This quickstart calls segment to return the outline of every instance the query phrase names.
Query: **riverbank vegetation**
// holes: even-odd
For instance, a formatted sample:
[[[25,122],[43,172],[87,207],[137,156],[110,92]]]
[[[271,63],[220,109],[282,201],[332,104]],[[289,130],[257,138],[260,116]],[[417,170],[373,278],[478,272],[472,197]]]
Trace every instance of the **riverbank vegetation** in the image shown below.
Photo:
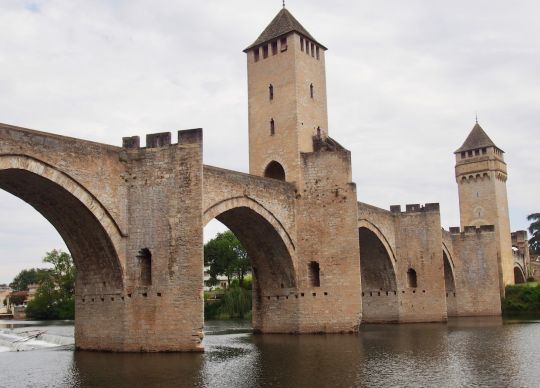
[[[204,299],[204,313],[205,319],[251,319],[252,301],[251,279],[248,276],[241,287],[238,282],[233,282],[231,286],[225,290],[220,289],[213,291],[205,292]]]
[[[252,306],[252,283],[250,273],[250,260],[244,248],[236,237],[230,230],[218,234],[204,245],[204,262],[208,270],[209,279],[205,281],[205,286],[213,287],[219,284],[219,277],[226,277],[228,286],[224,289],[220,288],[205,292],[204,303],[205,319],[250,319]]]
[[[506,287],[506,294],[502,304],[502,310],[504,315],[531,315],[540,316],[540,283],[527,283],[509,286]]]
[[[23,300],[16,300],[12,297],[10,303],[13,305],[23,305],[26,301],[26,316],[28,319],[45,320],[70,320],[74,319],[75,309],[75,301],[74,297],[75,285],[75,268],[70,254],[59,250],[53,250],[45,255],[42,262],[52,265],[53,268],[22,270],[10,285],[16,291],[29,291],[29,286],[36,284],[37,288],[34,294],[27,293]]]

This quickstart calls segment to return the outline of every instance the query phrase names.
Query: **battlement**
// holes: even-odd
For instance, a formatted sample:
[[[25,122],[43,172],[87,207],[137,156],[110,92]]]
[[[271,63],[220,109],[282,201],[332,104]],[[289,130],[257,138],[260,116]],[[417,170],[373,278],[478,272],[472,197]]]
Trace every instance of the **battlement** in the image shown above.
[[[520,231],[512,232],[511,235],[512,242],[513,244],[517,244],[519,242],[527,242],[528,240],[528,236],[527,231],[521,230]]]
[[[428,212],[438,212],[440,211],[440,207],[439,203],[426,203],[425,205],[415,204],[407,204],[406,207],[405,213]],[[401,205],[392,205],[389,210],[393,213],[402,213],[401,209]]]
[[[170,146],[172,143],[171,132],[159,132],[161,133],[146,134],[146,148],[157,148]],[[178,131],[178,144],[194,144],[202,142],[202,128],[183,130]],[[137,149],[141,148],[140,143],[140,136],[122,137],[122,147],[128,149]]]
[[[484,233],[491,233],[495,231],[495,226],[493,225],[480,225],[479,227],[473,226],[464,226],[464,228],[462,232],[460,228],[461,227],[451,227],[449,228],[450,234],[455,235],[468,235]]]

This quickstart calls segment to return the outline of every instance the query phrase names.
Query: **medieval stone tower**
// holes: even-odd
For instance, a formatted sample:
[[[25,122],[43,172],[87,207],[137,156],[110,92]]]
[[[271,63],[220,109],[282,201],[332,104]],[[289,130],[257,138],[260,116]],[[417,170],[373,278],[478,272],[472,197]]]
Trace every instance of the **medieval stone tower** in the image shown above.
[[[463,145],[455,152],[456,160],[455,172],[459,190],[460,216],[461,228],[468,226],[494,225],[497,242],[497,257],[499,265],[499,277],[501,294],[504,294],[504,285],[514,284],[513,260],[506,184],[507,176],[507,169],[502,150],[495,145],[478,123],[476,123]]]
[[[248,80],[250,173],[298,183],[302,181],[299,165],[301,152],[313,152],[313,136],[327,137],[328,126],[325,69],[325,47],[314,39],[285,7],[276,16],[253,44],[243,51],[247,54]]]

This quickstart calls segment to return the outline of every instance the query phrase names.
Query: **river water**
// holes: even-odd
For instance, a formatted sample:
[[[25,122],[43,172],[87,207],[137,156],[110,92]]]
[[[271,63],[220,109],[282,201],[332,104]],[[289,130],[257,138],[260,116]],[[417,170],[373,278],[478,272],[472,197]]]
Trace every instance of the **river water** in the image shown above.
[[[469,318],[451,320],[446,324],[363,325],[358,335],[253,335],[247,322],[210,321],[205,324],[205,354],[127,354],[75,352],[73,346],[73,327],[71,323],[19,322],[0,321],[0,387],[314,387],[515,387],[540,387],[540,321],[503,320],[499,318]],[[36,339],[27,339],[38,331],[47,333]]]

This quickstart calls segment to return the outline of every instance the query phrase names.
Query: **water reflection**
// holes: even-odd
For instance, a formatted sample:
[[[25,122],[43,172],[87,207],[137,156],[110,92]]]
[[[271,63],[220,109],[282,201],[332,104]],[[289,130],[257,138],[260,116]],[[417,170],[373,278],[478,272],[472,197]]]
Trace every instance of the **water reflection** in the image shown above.
[[[440,387],[479,386],[537,386],[540,378],[540,370],[533,365],[540,365],[540,356],[536,350],[540,341],[540,324],[503,322],[500,318],[455,319],[446,324],[364,325],[359,335],[324,335],[302,336],[276,335],[251,335],[248,324],[235,322],[210,322],[206,327],[205,354],[126,354],[79,352],[64,348],[18,353],[0,353],[1,374],[0,386],[21,386],[132,387],[144,386],[175,387],[272,387],[436,386]]]

